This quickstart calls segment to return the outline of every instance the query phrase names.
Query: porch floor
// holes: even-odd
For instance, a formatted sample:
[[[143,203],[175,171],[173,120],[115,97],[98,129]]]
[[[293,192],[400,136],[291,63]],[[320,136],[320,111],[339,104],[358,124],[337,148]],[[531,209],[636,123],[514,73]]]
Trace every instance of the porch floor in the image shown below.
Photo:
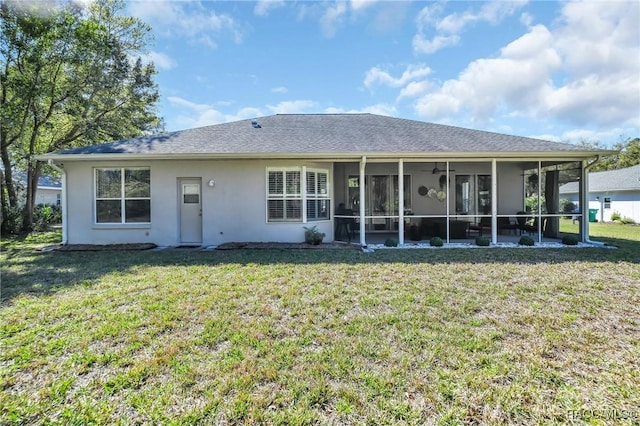
[[[368,232],[366,235],[366,244],[383,244],[388,238],[398,239],[398,232]],[[521,234],[498,234],[498,243],[517,244],[521,237]],[[464,244],[475,244],[475,239],[478,235],[473,235],[464,239],[451,239],[449,243]],[[414,241],[406,237],[405,236],[404,246],[419,245],[429,244],[429,238],[425,238],[419,241]],[[543,236],[541,242],[546,243],[561,243],[561,238],[548,238]],[[356,233],[350,242],[353,244],[359,244],[359,234]],[[538,244],[538,234],[523,234],[531,237]],[[483,235],[491,238],[491,235],[487,235]]]

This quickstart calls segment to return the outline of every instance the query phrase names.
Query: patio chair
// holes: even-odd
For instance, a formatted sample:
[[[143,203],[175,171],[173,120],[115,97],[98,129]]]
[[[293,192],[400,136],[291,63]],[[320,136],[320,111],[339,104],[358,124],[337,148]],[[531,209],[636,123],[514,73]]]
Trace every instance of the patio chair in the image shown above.
[[[504,230],[509,231],[510,234],[512,230],[515,233],[519,228],[518,224],[516,223],[512,223],[510,218],[506,217],[499,217],[498,220],[498,231],[500,232]]]
[[[520,233],[525,232],[529,234],[538,234],[538,217],[523,217],[519,216],[517,219],[519,224],[517,226],[520,231]],[[519,212],[516,214],[521,215],[527,214],[524,212]]]
[[[337,217],[336,220],[336,227],[334,239],[339,241],[344,233],[347,237],[349,244],[354,236],[355,228],[355,219],[352,217]],[[344,208],[344,206],[341,202],[341,204],[336,212],[336,215],[345,216],[353,216],[353,210]]]
[[[483,236],[483,232],[486,231],[491,231],[491,222],[492,224],[491,218],[487,217],[481,217],[479,223],[470,225],[469,227],[469,231],[478,231],[478,236]]]

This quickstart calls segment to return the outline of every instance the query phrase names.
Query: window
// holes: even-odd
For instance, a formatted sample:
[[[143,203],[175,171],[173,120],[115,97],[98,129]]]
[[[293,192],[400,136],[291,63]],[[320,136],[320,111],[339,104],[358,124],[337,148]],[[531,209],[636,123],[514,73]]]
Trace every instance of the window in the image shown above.
[[[292,221],[299,222],[303,221],[303,206],[306,206],[306,221],[329,220],[330,204],[330,196],[328,174],[327,170],[311,170],[307,171],[303,168],[297,167],[288,168],[267,168],[267,222],[276,222]],[[302,180],[304,175],[304,183]]]
[[[150,168],[104,168],[95,170],[95,218],[97,224],[145,223],[150,223]]]
[[[604,209],[610,209],[611,207],[611,198],[609,197],[605,197],[604,200]]]
[[[455,180],[455,204],[456,214],[471,215],[479,214],[482,215],[487,215],[491,213],[491,175],[456,175]]]
[[[325,171],[306,171],[307,219],[308,221],[323,220],[329,219],[330,203],[328,185],[328,173]]]

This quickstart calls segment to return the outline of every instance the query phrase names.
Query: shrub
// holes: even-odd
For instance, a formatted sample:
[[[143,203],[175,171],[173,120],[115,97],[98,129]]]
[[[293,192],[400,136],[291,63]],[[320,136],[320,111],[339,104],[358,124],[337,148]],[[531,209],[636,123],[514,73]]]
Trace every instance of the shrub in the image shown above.
[[[389,238],[385,240],[384,245],[387,247],[397,247],[398,245],[398,240],[397,240],[394,238]]]
[[[621,221],[622,219],[621,214],[619,212],[615,211],[611,214],[611,216],[610,220],[613,221]]]
[[[623,218],[619,221],[623,224],[635,224],[635,222],[632,218],[626,217]]]
[[[487,237],[482,236],[478,236],[475,241],[477,246],[489,246],[491,242],[491,240]]]
[[[528,246],[533,246],[535,245],[535,241],[531,237],[527,236],[522,236],[519,241],[518,243],[519,245]]]
[[[312,245],[319,245],[322,241],[325,236],[326,235],[318,230],[316,225],[309,227],[303,227],[305,231],[305,242]]]
[[[48,230],[50,224],[61,223],[61,210],[59,206],[40,204],[35,207],[33,213],[33,229],[36,231],[44,231]]]
[[[22,207],[16,207],[12,208],[8,208],[2,221],[2,227],[1,225],[3,235],[18,234],[20,233],[22,226],[22,212],[23,214]]]
[[[434,247],[442,247],[444,243],[444,242],[441,238],[436,236],[437,237],[432,237],[430,240],[430,245]]]
[[[574,246],[578,244],[579,241],[577,236],[573,235],[565,235],[562,239],[562,243],[566,245],[570,245]]]

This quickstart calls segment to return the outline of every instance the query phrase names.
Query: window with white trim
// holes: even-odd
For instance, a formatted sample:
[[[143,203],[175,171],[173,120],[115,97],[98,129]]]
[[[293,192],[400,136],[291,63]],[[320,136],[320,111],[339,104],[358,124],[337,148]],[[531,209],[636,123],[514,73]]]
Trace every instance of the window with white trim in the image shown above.
[[[302,221],[302,215],[301,173],[299,169],[293,169],[280,169],[276,170],[272,169],[268,169],[267,196],[267,212],[269,221]]]
[[[96,168],[95,173],[95,223],[102,224],[150,223],[151,219],[150,208],[150,168]]]
[[[328,220],[330,208],[328,173],[326,171],[316,170],[308,170],[306,173],[306,194],[307,198],[306,202],[307,208],[307,221]]]
[[[267,168],[267,222],[303,222],[306,214],[306,221],[328,220],[330,216],[330,196],[328,170],[307,169],[299,167],[287,167],[283,168]]]
[[[611,198],[609,197],[605,197],[604,200],[604,209],[610,209],[611,207]]]

